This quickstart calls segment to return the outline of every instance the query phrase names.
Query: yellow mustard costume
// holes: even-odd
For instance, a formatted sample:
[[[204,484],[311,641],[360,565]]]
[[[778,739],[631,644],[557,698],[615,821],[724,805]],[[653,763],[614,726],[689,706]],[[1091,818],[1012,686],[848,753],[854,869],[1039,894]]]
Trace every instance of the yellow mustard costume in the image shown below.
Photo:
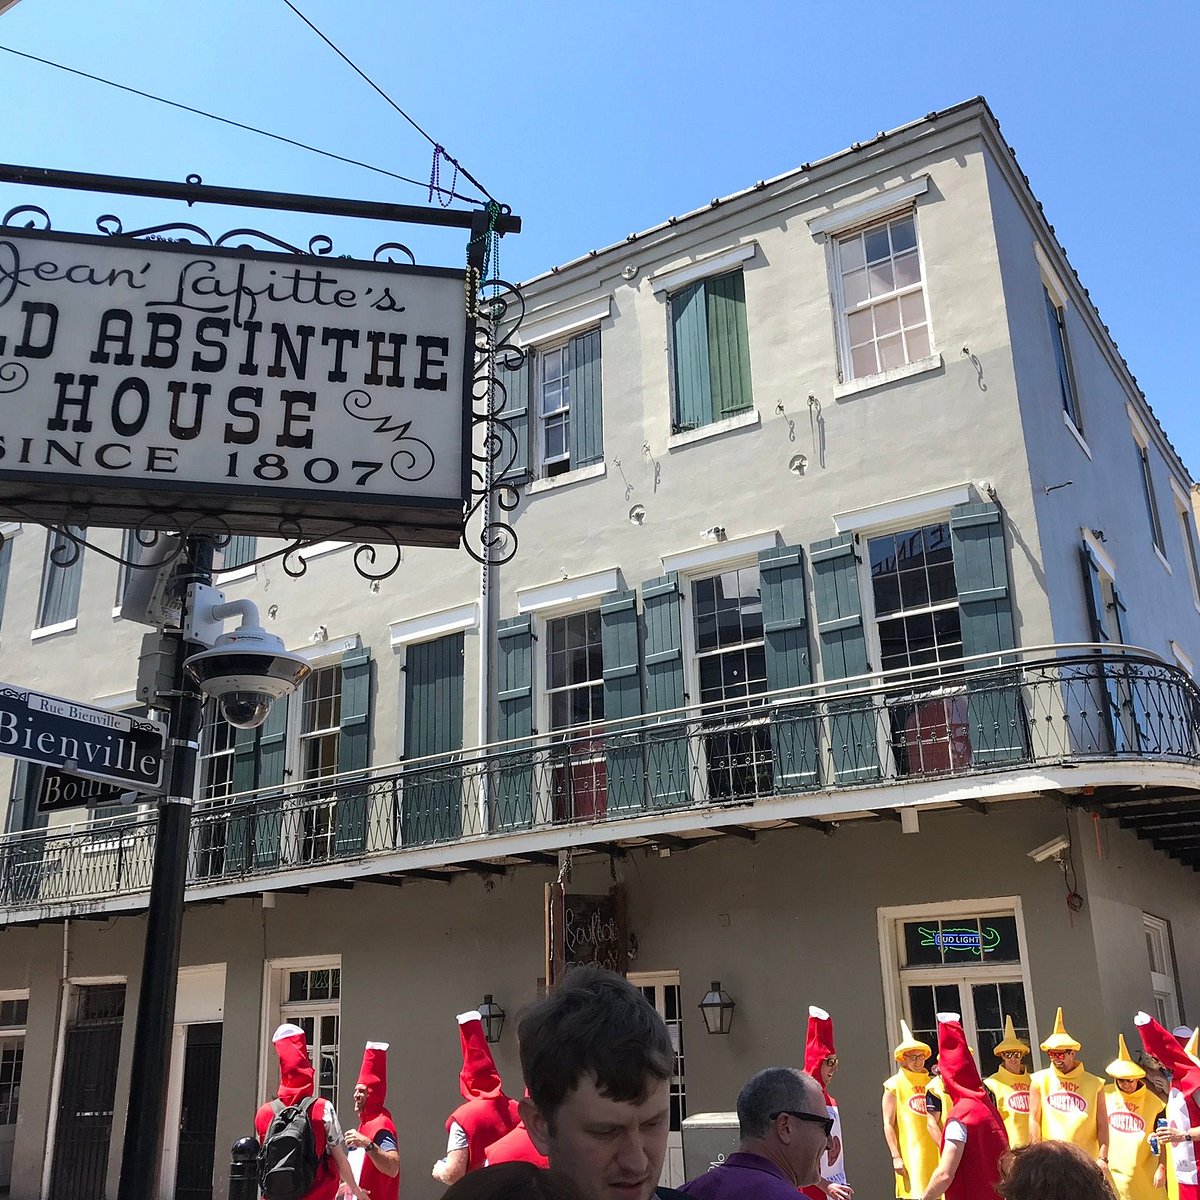
[[[1160,1158],[1152,1153],[1148,1139],[1154,1130],[1156,1121],[1165,1108],[1163,1101],[1140,1082],[1145,1076],[1145,1071],[1130,1058],[1123,1035],[1119,1035],[1119,1055],[1105,1070],[1115,1080],[1137,1080],[1140,1084],[1135,1092],[1123,1092],[1115,1081],[1104,1089],[1109,1125],[1109,1169],[1120,1200],[1163,1200],[1163,1190],[1154,1186],[1153,1180]]]
[[[922,1196],[938,1163],[940,1150],[929,1135],[926,1120],[925,1094],[931,1078],[925,1070],[914,1072],[901,1068],[884,1082],[883,1089],[895,1098],[895,1126],[900,1154],[908,1174],[907,1189],[899,1172],[895,1176],[895,1195],[902,1198]],[[932,1051],[927,1044],[914,1039],[906,1024],[901,1022],[903,1039],[894,1054],[898,1062],[904,1054],[919,1049],[928,1057]]]
[[[1003,1119],[1011,1148],[1017,1148],[1029,1144],[1029,1099],[1030,1075],[1027,1071],[1018,1075],[1001,1065],[996,1072],[983,1081],[995,1098],[998,1110]],[[994,1047],[994,1054],[999,1058],[1008,1053],[1029,1054],[1030,1047],[1017,1037],[1011,1016],[1006,1018],[1004,1039]]]
[[[1031,1075],[1029,1091],[1038,1093],[1041,1103],[1040,1133],[1043,1140],[1058,1140],[1072,1142],[1094,1158],[1098,1156],[1097,1112],[1104,1083],[1102,1079],[1085,1071],[1082,1062],[1077,1061],[1073,1069],[1065,1075],[1053,1065]],[[1054,1033],[1040,1045],[1043,1050],[1079,1050],[1080,1044],[1068,1035],[1063,1025],[1062,1009],[1058,1008]]]

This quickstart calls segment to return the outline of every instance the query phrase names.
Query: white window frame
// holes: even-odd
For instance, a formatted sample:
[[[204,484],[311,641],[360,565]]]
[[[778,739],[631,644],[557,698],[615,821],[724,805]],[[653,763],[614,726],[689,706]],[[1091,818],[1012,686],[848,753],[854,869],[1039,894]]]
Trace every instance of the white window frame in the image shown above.
[[[683,1065],[683,1071],[677,1075],[673,1072],[671,1083],[673,1089],[678,1077],[678,1088],[682,1102],[681,1107],[686,1110],[687,1105],[686,1048],[682,1046],[684,1020],[682,1018],[684,1001],[679,971],[658,971],[654,972],[630,972],[627,977],[629,983],[638,988],[654,988],[656,995],[656,1009],[666,1024],[677,1058],[675,1066]],[[658,1184],[663,1187],[678,1188],[685,1182],[682,1139],[682,1130],[668,1132],[668,1143]],[[665,1004],[660,1007],[657,1000],[661,990],[672,986],[679,990],[680,1018],[678,1025],[666,1022]]]
[[[868,525],[852,526],[856,539],[856,551],[861,614],[864,626],[868,664],[875,663],[874,672],[882,670],[882,648],[878,630],[878,617],[876,613],[868,550],[869,541],[873,538],[933,524],[949,523],[952,506],[945,506],[945,492],[934,492],[927,495],[940,501],[937,507],[914,509],[906,504],[903,509],[897,508],[895,517]],[[944,608],[949,606],[944,604],[935,607]]]
[[[1188,495],[1173,477],[1170,481],[1174,509],[1176,513],[1187,569],[1193,604],[1200,613],[1200,557],[1198,557],[1194,511]]]
[[[964,964],[951,970],[942,969],[945,977],[967,973],[981,982],[1004,981],[1018,975],[1025,994],[1031,1046],[1036,1047],[1040,1041],[1037,1028],[1036,1004],[1031,979],[1029,952],[1021,896],[1000,896],[974,899],[952,900],[914,905],[878,907],[877,912],[877,933],[884,998],[886,1034],[889,1046],[898,1037],[900,1020],[905,1010],[903,988],[906,981],[925,982],[913,975],[940,968],[901,968],[900,930],[905,922],[924,919],[952,919],[966,917],[1013,916],[1015,920],[1020,963],[993,966]],[[973,1014],[963,1013],[963,1017],[973,1025]]]
[[[934,342],[927,283],[927,276],[917,206],[914,202],[855,226],[843,228],[831,234],[829,240],[831,273],[838,348],[838,379],[840,384],[868,385],[867,381],[878,382],[885,378],[899,378],[901,373],[912,373],[914,369],[923,370],[934,354]],[[929,348],[929,355],[908,359],[902,364],[861,375],[855,374],[852,360],[848,313],[844,291],[841,263],[841,245],[844,240],[871,231],[911,215],[916,241],[915,250],[920,273],[917,283],[894,289],[890,292],[864,301],[855,311],[870,311],[881,304],[920,292],[922,297]]]
[[[1169,1029],[1175,1028],[1180,1022],[1179,994],[1174,971],[1174,960],[1173,943],[1170,921],[1143,911],[1142,916],[1147,945],[1150,981],[1155,1000],[1165,1000],[1164,1012],[1168,1019],[1161,1022]],[[1154,952],[1159,956],[1159,965],[1165,967],[1166,971],[1155,971]]]
[[[759,569],[759,551],[779,546],[779,536],[776,530],[663,558],[664,572],[677,571],[680,596],[681,653],[683,657],[685,701],[690,712],[700,715],[700,656],[696,642],[693,587],[696,581],[752,566]],[[688,765],[691,780],[707,779],[707,759],[705,738],[701,736],[694,739],[695,762]],[[764,680],[764,696],[769,689]]]
[[[540,731],[540,745],[553,745],[550,717],[550,697],[548,665],[546,661],[548,650],[548,625],[550,621],[588,611],[599,610],[602,597],[619,589],[619,576],[616,568],[552,584],[543,585],[518,592],[518,614],[530,614],[534,648],[531,664],[531,685],[534,702],[534,729]],[[533,824],[549,823],[553,820],[551,787],[547,786],[535,790]]]
[[[46,591],[50,570],[80,570],[80,595],[82,595],[82,575],[86,546],[80,546],[77,560],[68,567],[61,568],[52,563],[50,556],[56,534],[55,530],[47,530],[42,566],[36,613],[36,624],[30,635],[32,642],[56,634],[76,630],[78,623],[79,597],[76,598],[75,613],[66,619],[47,625],[42,623],[45,617]],[[72,526],[76,529],[85,532],[87,527],[79,526]]]
[[[9,580],[11,580],[11,571],[12,559],[15,551],[12,539],[23,530],[20,522],[0,522],[0,536],[3,540],[3,545],[7,550],[9,565]],[[2,634],[4,611],[7,601],[7,587],[0,591],[0,632]]]
[[[27,1021],[25,1025],[0,1026],[0,1041],[8,1039],[20,1039],[24,1042],[27,1032]],[[0,1001],[29,1000],[30,996],[29,989],[9,989],[0,991]],[[24,1071],[24,1056],[22,1052],[22,1076]],[[18,1093],[18,1111],[20,1102]],[[15,1125],[15,1121],[7,1124]],[[0,1125],[1,1129],[8,1125]]]
[[[340,1095],[341,1051],[341,1010],[345,995],[345,975],[340,955],[315,957],[295,957],[272,959],[264,963],[264,976],[259,1065],[259,1095],[274,1095],[277,1089],[278,1077],[278,1059],[270,1039],[276,1028],[286,1020],[289,1011],[295,1012],[303,1007],[329,1006],[336,1002],[339,1021],[339,1053],[338,1090]],[[337,969],[342,972],[339,999],[335,1002],[287,1002],[284,987],[290,971],[309,970]],[[319,1063],[314,1064],[319,1083]]]
[[[285,758],[286,776],[291,785],[299,789],[318,788],[324,780],[330,780],[337,774],[336,766],[330,774],[310,777],[305,775],[303,762],[305,742],[322,738],[335,731],[335,726],[326,726],[304,731],[305,692],[320,671],[334,668],[339,672],[338,687],[338,709],[340,717],[344,686],[341,652],[334,654],[324,654],[312,660],[312,672],[295,694],[297,702],[289,705]],[[308,820],[316,821],[320,809],[315,800],[307,805],[295,830],[296,844],[288,848],[288,862],[324,862],[333,859],[333,847],[336,836],[336,790],[332,789],[324,802],[328,824],[323,831],[310,835],[302,828]],[[327,849],[305,856],[303,843],[311,838],[327,842]],[[342,725],[340,719],[336,729],[340,740]]]
[[[569,391],[569,353],[570,337],[537,348],[534,361],[535,387],[534,423],[536,446],[536,470],[538,478],[555,479],[570,473],[572,467],[570,455],[570,425],[573,418],[573,401]],[[552,356],[557,359],[561,372],[559,379],[559,406],[549,413],[544,410],[547,359]],[[565,429],[565,448],[562,454],[551,457],[547,454],[546,437],[548,422],[551,418],[562,421]]]
[[[532,358],[533,382],[529,416],[533,445],[530,479],[524,489],[531,495],[558,487],[606,475],[606,463],[603,457],[598,461],[581,466],[571,464],[569,450],[570,441],[568,432],[566,456],[549,460],[545,458],[544,415],[542,411],[544,362],[547,355],[563,351],[575,337],[594,331],[599,333],[611,315],[611,296],[605,296],[547,316],[531,319],[521,330],[519,344]],[[577,415],[570,398],[566,407],[568,425]],[[548,467],[564,460],[567,467],[549,475]]]

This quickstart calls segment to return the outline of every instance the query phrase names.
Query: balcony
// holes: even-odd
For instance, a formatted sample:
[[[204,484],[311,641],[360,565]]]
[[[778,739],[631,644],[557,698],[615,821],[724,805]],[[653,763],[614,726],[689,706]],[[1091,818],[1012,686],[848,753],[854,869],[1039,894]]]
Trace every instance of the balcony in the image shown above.
[[[1051,647],[938,666],[829,683],[725,705],[646,716],[378,768],[362,774],[195,809],[190,828],[188,900],[200,900],[293,887],[344,886],[354,879],[437,875],[467,869],[499,873],[522,861],[555,862],[561,848],[621,851],[637,845],[684,846],[694,839],[796,824],[831,830],[844,820],[893,816],[903,807],[984,806],[991,802],[1053,791],[1127,825],[1181,862],[1200,870],[1200,691],[1186,673],[1143,652]],[[7,923],[144,908],[154,854],[156,819],[150,815],[7,835],[0,842],[0,912]]]

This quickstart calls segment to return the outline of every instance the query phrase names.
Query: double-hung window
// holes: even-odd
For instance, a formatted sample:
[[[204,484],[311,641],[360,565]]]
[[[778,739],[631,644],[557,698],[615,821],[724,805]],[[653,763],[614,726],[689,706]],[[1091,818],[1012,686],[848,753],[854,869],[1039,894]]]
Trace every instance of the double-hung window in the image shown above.
[[[299,751],[300,779],[312,784],[339,771],[341,730],[342,668],[340,662],[315,668],[303,686]],[[334,844],[336,796],[331,794],[327,801],[307,804],[303,812],[300,858],[304,861],[324,860],[331,856]]]
[[[880,663],[884,671],[910,669],[929,675],[937,664],[960,660],[964,651],[949,522],[940,522],[869,538],[868,547],[873,604],[880,647]],[[938,773],[970,765],[971,755],[967,697],[961,688],[929,684],[916,691],[907,687],[887,702],[892,748],[898,771],[901,775]]]
[[[304,1031],[310,1060],[315,1068],[316,1095],[337,1106],[339,1063],[341,970],[340,965],[318,965],[293,967],[284,971],[280,984],[282,992],[279,1012],[280,1020],[295,1024]]]
[[[709,798],[716,800],[770,793],[772,786],[772,756],[769,730],[764,719],[752,713],[755,698],[767,690],[766,655],[758,563],[725,570],[717,575],[692,581],[695,643],[700,701],[703,706],[704,748]]]
[[[541,369],[538,393],[538,408],[540,433],[539,442],[544,476],[553,476],[569,470],[571,465],[571,374],[569,360],[569,343],[541,353],[540,360]]]
[[[46,555],[42,576],[38,612],[38,629],[47,629],[73,622],[77,617],[84,554],[82,540],[84,532],[83,527],[68,527],[65,532],[52,530],[48,533]]]
[[[524,476],[551,477],[604,461],[600,329],[592,328],[559,342],[527,347],[520,363],[514,370],[502,362],[498,373],[504,396],[499,416],[505,425],[496,466],[502,477],[513,479]]]
[[[673,433],[692,430],[751,410],[752,397],[744,280],[740,269],[693,282],[670,297],[674,390],[672,420]]]
[[[603,739],[592,736],[589,729],[605,720],[602,642],[600,612],[598,608],[546,620],[546,688],[551,736],[564,752],[555,766],[553,778],[553,811],[555,820],[583,820],[606,814],[606,768]]]
[[[900,368],[931,356],[931,345],[915,214],[911,211],[837,237],[834,243],[838,317],[842,346],[843,379],[858,379]]]

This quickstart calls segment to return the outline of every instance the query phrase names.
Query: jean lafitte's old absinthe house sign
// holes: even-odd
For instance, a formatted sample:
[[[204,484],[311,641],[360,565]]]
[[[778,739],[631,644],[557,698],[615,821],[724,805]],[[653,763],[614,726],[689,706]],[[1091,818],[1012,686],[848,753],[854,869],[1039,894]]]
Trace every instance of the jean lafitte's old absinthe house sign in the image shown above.
[[[467,484],[469,405],[465,388],[474,333],[466,313],[463,271],[47,233],[3,228],[0,232],[0,510],[22,518],[124,525],[210,521],[236,532],[279,533],[282,518],[307,535],[457,545]]]

